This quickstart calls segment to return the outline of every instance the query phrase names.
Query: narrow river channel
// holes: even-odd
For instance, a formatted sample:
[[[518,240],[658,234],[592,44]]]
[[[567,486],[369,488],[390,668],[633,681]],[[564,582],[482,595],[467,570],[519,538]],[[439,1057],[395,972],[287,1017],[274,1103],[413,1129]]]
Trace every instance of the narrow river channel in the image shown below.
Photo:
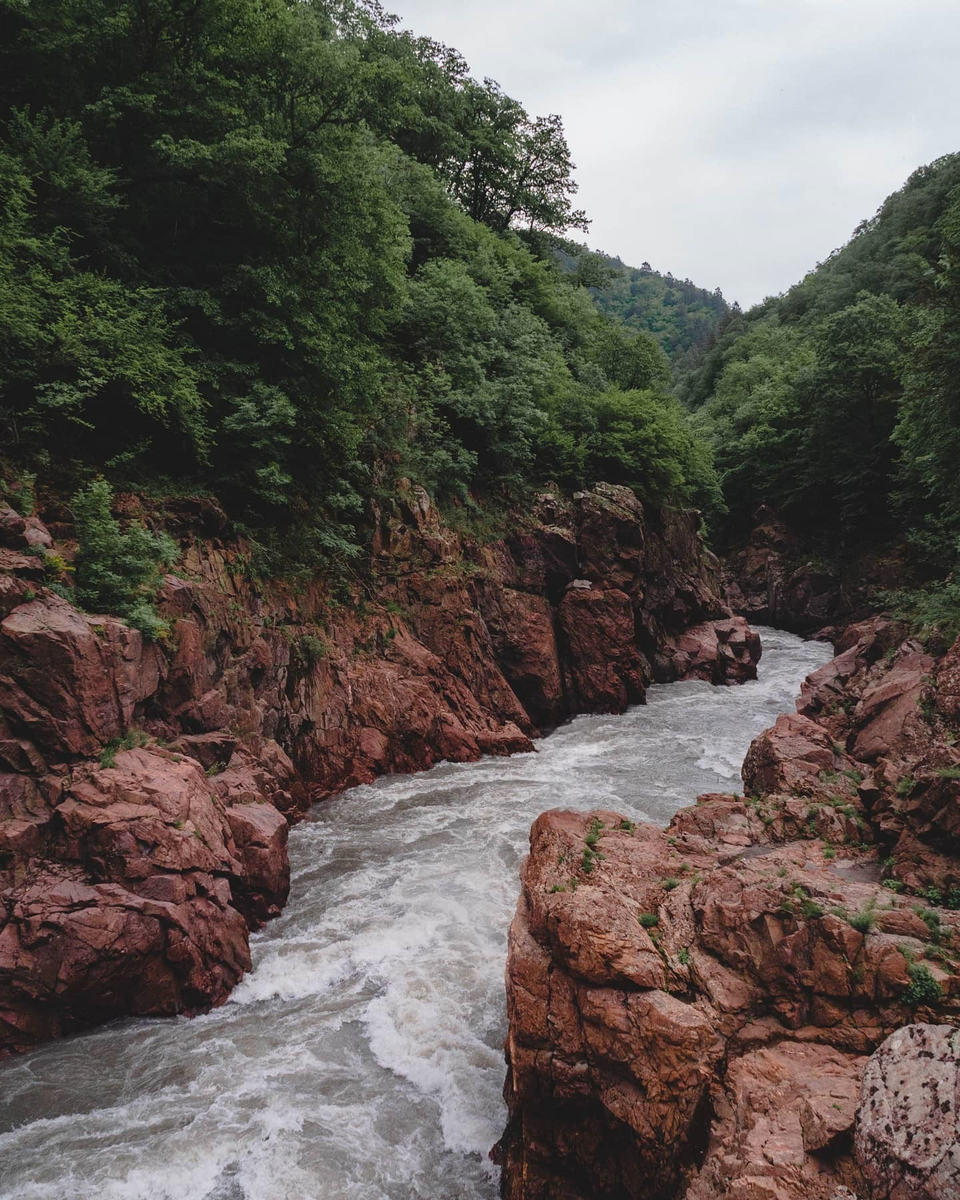
[[[692,682],[651,687],[647,704],[618,717],[581,716],[540,743],[536,754],[435,768],[421,775],[386,779],[323,803],[291,834],[292,894],[285,914],[253,939],[254,969],[224,1007],[200,1019],[124,1020],[0,1064],[0,1197],[15,1200],[494,1200],[498,1179],[485,1154],[503,1129],[504,950],[530,823],[544,809],[605,807],[661,823],[703,791],[739,789],[739,766],[752,738],[792,705],[803,677],[830,657],[830,647],[767,629],[759,681],[731,689]]]

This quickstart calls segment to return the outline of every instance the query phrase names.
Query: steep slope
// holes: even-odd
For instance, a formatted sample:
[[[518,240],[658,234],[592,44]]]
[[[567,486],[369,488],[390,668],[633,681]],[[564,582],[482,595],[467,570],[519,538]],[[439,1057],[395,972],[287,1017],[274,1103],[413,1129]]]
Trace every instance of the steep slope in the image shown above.
[[[556,250],[557,259],[563,270],[588,289],[600,311],[630,331],[648,334],[654,338],[676,369],[682,371],[696,365],[702,354],[715,339],[728,319],[740,310],[729,305],[718,288],[713,291],[698,287],[690,279],[678,280],[670,272],[660,273],[645,262],[638,268],[627,265],[618,257],[595,252],[571,242],[563,242]]]

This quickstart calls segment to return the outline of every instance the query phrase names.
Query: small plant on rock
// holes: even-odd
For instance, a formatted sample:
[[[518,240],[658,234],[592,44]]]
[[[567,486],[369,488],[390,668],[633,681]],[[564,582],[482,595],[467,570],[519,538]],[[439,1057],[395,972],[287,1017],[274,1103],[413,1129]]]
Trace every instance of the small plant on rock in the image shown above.
[[[911,1007],[935,1004],[943,998],[943,989],[939,983],[934,977],[929,967],[922,963],[909,963],[907,969],[908,975],[911,981],[901,998],[905,1004]]]
[[[116,755],[119,751],[128,750],[145,746],[149,741],[149,735],[140,730],[131,729],[121,738],[116,738],[107,743],[99,757],[99,764],[101,768],[111,769],[116,767]]]

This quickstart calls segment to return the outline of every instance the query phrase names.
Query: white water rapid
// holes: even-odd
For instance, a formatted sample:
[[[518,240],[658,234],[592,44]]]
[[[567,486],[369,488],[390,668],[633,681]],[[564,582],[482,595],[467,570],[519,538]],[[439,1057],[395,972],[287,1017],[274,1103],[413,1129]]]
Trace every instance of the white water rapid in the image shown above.
[[[538,753],[465,765],[443,764],[422,775],[384,779],[320,805],[291,833],[292,893],[284,915],[252,939],[254,968],[224,1007],[200,1019],[123,1020],[0,1064],[0,1198],[16,1200],[494,1200],[498,1180],[485,1155],[503,1129],[504,950],[530,823],[544,809],[604,807],[662,823],[702,791],[738,791],[740,763],[752,738],[792,705],[803,677],[830,657],[830,647],[773,630],[761,630],[764,650],[759,681],[730,689],[693,682],[651,687],[647,703],[621,716],[579,717],[539,744]]]

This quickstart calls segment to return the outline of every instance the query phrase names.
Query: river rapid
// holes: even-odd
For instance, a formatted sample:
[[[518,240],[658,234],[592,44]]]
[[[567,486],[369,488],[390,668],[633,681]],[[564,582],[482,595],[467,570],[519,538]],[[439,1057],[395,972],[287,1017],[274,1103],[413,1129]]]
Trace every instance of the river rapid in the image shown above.
[[[251,939],[254,968],[223,1008],[197,1019],[123,1020],[0,1064],[0,1197],[17,1200],[495,1200],[498,1175],[485,1156],[503,1129],[504,952],[530,823],[545,808],[603,808],[662,823],[704,791],[738,791],[740,764],[752,738],[792,706],[802,679],[831,656],[830,646],[762,628],[763,652],[758,681],[730,689],[692,682],[651,687],[647,703],[619,716],[581,716],[539,743],[537,753],[470,764],[443,764],[421,775],[383,779],[321,804],[291,834],[292,892],[285,914]]]

